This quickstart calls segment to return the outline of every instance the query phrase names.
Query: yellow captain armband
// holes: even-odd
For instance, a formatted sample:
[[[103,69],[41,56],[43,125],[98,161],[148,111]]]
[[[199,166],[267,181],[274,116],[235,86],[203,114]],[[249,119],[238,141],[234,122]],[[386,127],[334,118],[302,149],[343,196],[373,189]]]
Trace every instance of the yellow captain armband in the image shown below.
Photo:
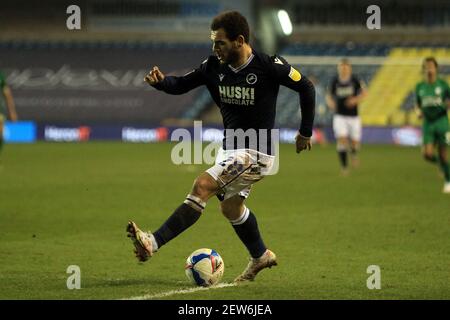
[[[294,68],[291,66],[290,71],[288,76],[294,81],[297,82],[301,79],[301,75],[299,71],[298,71]]]

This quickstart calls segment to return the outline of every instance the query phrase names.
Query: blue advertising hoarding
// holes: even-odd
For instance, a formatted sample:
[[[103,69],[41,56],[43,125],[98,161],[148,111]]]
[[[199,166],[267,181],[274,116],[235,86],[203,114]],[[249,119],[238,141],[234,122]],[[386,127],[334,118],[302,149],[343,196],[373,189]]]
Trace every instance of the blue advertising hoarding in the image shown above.
[[[37,132],[35,123],[30,121],[20,121],[16,122],[6,122],[4,129],[4,138],[6,143],[31,143],[35,141],[37,136],[36,133]]]

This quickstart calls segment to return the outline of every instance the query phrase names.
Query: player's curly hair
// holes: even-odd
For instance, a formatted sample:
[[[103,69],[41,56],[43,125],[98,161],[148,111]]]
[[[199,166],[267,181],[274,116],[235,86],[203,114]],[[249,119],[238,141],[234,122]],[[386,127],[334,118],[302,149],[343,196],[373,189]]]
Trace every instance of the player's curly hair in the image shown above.
[[[250,32],[248,23],[245,17],[240,13],[236,11],[226,11],[216,16],[212,21],[211,26],[211,30],[215,31],[221,28],[223,28],[229,40],[233,41],[237,39],[239,35],[243,35],[245,43],[249,43]]]

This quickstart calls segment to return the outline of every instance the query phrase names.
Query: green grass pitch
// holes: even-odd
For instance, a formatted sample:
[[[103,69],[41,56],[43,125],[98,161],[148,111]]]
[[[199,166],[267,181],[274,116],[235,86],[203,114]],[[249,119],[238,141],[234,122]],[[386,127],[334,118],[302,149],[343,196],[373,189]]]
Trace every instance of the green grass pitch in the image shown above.
[[[203,247],[212,247],[221,254],[225,263],[225,273],[222,282],[231,282],[247,265],[247,254],[230,225],[219,211],[217,198],[210,201],[201,219],[191,228],[164,247],[147,263],[137,264],[125,231],[126,222],[132,218],[141,226],[155,230],[181,202],[189,191],[194,178],[209,166],[175,165],[170,161],[171,144],[133,144],[92,142],[85,144],[65,144],[39,143],[31,145],[6,145],[0,157],[0,299],[120,299],[192,288],[184,273],[185,258],[194,250]],[[361,167],[346,177],[341,177],[333,144],[325,147],[315,146],[312,151],[296,155],[293,145],[281,145],[280,173],[256,184],[246,205],[256,213],[264,241],[278,256],[279,266],[262,272],[254,282],[239,286],[168,296],[163,299],[450,299],[450,196],[441,193],[443,183],[437,168],[422,161],[419,149],[390,146],[362,146]],[[68,265],[78,265],[81,270],[81,290],[68,290],[66,285]],[[381,290],[369,290],[366,285],[368,265],[378,265],[381,269]]]

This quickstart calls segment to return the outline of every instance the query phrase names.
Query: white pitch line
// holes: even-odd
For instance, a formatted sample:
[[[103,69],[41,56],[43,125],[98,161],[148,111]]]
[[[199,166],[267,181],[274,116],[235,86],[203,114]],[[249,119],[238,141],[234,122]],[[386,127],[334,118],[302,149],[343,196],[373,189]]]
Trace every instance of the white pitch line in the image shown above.
[[[232,287],[237,285],[234,283],[222,283],[217,285],[209,287],[197,287],[193,288],[176,290],[172,290],[164,292],[154,294],[150,294],[128,298],[124,298],[120,300],[149,300],[159,298],[167,297],[172,295],[181,294],[194,293],[192,292],[203,291],[213,289],[217,289],[227,287]]]

